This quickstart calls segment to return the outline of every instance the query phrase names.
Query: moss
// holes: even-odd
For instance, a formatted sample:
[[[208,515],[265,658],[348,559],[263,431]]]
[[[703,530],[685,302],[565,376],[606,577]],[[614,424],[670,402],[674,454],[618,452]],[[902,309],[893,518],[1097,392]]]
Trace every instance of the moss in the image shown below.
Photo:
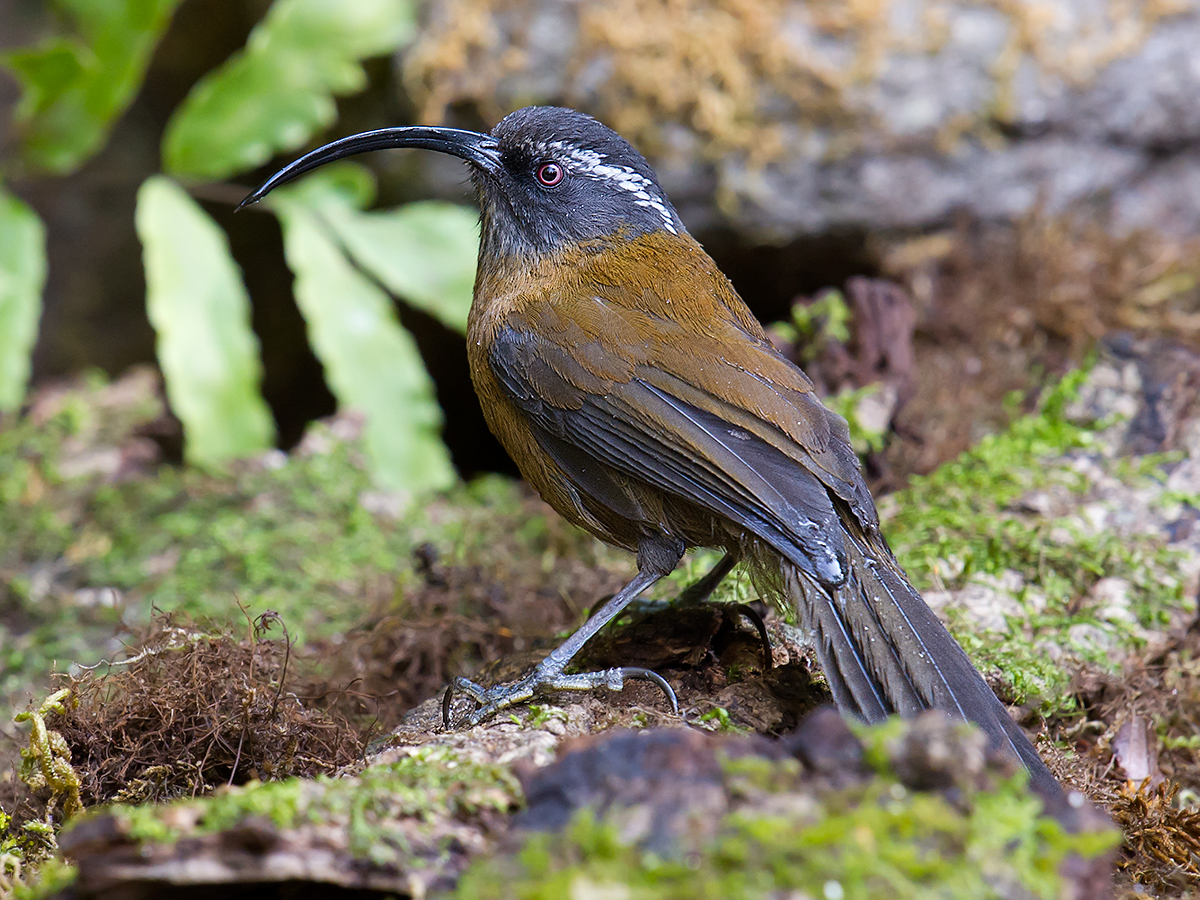
[[[37,871],[37,877],[32,883],[17,887],[13,894],[13,900],[39,900],[39,898],[61,897],[75,881],[78,873],[76,867],[58,858],[53,858],[46,861]]]
[[[525,723],[530,729],[540,729],[552,720],[562,722],[568,721],[568,717],[565,711],[561,708],[530,703],[527,707],[527,717]],[[519,718],[512,717],[518,724],[522,724]]]
[[[43,883],[48,881],[59,887],[67,883],[73,876],[73,869],[53,856],[57,848],[53,827],[44,822],[30,821],[18,826],[0,807],[0,900],[41,896],[50,892],[41,890]]]
[[[1014,702],[1038,700],[1045,715],[1072,710],[1075,699],[1068,689],[1072,671],[1084,662],[1110,670],[1121,663],[1122,651],[1140,647],[1148,629],[1161,629],[1171,615],[1189,604],[1178,570],[1180,555],[1155,534],[1128,534],[1088,527],[1075,510],[1060,518],[1032,514],[1021,506],[1022,499],[1037,492],[1064,491],[1083,505],[1092,484],[1074,462],[1087,455],[1109,475],[1128,487],[1161,485],[1176,455],[1160,454],[1129,458],[1112,455],[1114,421],[1080,422],[1066,413],[1093,368],[1090,362],[1047,390],[1034,414],[1013,417],[1008,429],[990,436],[928,476],[912,478],[908,487],[880,501],[881,519],[889,543],[916,586],[923,591],[963,588],[972,583],[1019,576],[1015,599],[1020,615],[1009,616],[1006,632],[983,631],[961,608],[946,609],[950,630],[983,671],[1002,673]],[[1083,602],[1098,580],[1105,577],[1128,581],[1131,622],[1105,618],[1103,608]],[[706,572],[720,557],[719,552],[694,551],[658,591],[658,596],[671,596]],[[719,586],[712,599],[719,602],[748,602],[756,596],[752,582],[739,570]],[[1167,510],[1184,503],[1200,504],[1195,496],[1166,491],[1153,504]]]
[[[17,774],[32,790],[49,788],[52,794],[47,806],[46,817],[49,821],[60,799],[63,817],[69,817],[82,808],[79,776],[71,764],[71,751],[61,733],[48,728],[45,719],[52,713],[65,716],[68,706],[77,702],[70,688],[64,688],[53,693],[35,710],[28,710],[13,717],[16,723],[29,721],[31,725],[29,746],[21,750],[22,761]]]
[[[109,809],[132,840],[163,845],[185,838],[222,832],[252,817],[265,818],[284,831],[315,824],[344,832],[350,855],[379,864],[402,862],[412,843],[414,824],[435,832],[439,821],[465,820],[486,810],[504,812],[517,803],[522,793],[514,776],[501,766],[471,761],[445,748],[427,746],[393,763],[371,766],[354,778],[291,779],[269,783],[256,783],[219,792],[207,798],[160,805],[114,806]],[[179,816],[173,811],[186,807],[193,815]],[[195,821],[194,827],[180,828],[179,821]]]
[[[282,615],[298,644],[314,636],[328,636],[394,609],[421,583],[412,566],[414,549],[432,543],[444,562],[483,565],[516,557],[540,561],[543,572],[561,558],[596,557],[595,542],[560,522],[548,520],[515,482],[497,477],[461,485],[417,508],[395,515],[369,510],[372,488],[358,443],[321,424],[310,429],[306,452],[245,463],[220,473],[163,466],[116,481],[102,473],[80,473],[78,459],[123,451],[158,408],[112,411],[106,397],[123,386],[96,381],[67,393],[53,415],[7,419],[0,423],[0,552],[0,716],[22,704],[21,692],[35,689],[55,665],[91,664],[121,645],[112,636],[146,624],[152,609],[182,613],[217,630],[244,621],[242,605],[254,616],[268,608]]]
[[[1073,372],[1044,394],[1036,413],[1014,417],[1006,430],[990,436],[928,476],[912,478],[908,487],[880,502],[884,533],[915,585],[923,591],[963,588],[969,584],[1019,576],[1015,599],[1020,614],[1009,617],[1006,632],[983,631],[965,611],[952,607],[945,612],[951,631],[984,672],[1002,672],[1014,701],[1038,700],[1045,715],[1072,710],[1075,698],[1068,688],[1072,671],[1083,661],[1109,670],[1121,663],[1122,651],[1138,648],[1148,629],[1160,629],[1173,613],[1189,605],[1178,569],[1180,555],[1155,534],[1128,534],[1088,527],[1075,510],[1060,518],[1037,515],[1021,507],[1022,499],[1037,492],[1059,491],[1083,504],[1091,487],[1088,476],[1073,464],[1084,455],[1125,486],[1161,485],[1175,456],[1162,454],[1130,458],[1111,454],[1113,421],[1080,422],[1066,412],[1091,372],[1091,363]],[[1099,605],[1083,602],[1099,579],[1107,577],[1128,581],[1131,622],[1106,618]],[[717,552],[693,552],[659,592],[667,597],[700,576],[720,558]],[[714,601],[747,602],[756,596],[749,578],[737,573],[718,587]],[[1165,492],[1154,504],[1166,510],[1196,497]],[[1064,653],[1047,652],[1051,645]]]
[[[1008,634],[983,634],[960,612],[949,610],[951,630],[981,668],[1002,670],[1017,701],[1039,696],[1047,713],[1070,708],[1069,669],[1045,652],[1047,643],[1063,648],[1070,657],[1109,668],[1121,662],[1113,648],[1133,649],[1141,642],[1144,629],[1163,625],[1171,611],[1185,605],[1184,584],[1173,572],[1179,555],[1154,534],[1134,535],[1086,528],[1077,515],[1058,518],[1035,515],[1020,508],[1020,499],[1037,491],[1059,490],[1083,500],[1090,487],[1087,477],[1071,464],[1075,455],[1089,454],[1104,470],[1128,486],[1164,480],[1165,455],[1133,459],[1107,459],[1100,433],[1113,422],[1080,423],[1069,419],[1065,411],[1088,375],[1088,365],[1070,374],[1046,394],[1037,413],[1017,418],[1005,432],[984,438],[978,445],[928,476],[913,478],[908,488],[882,503],[884,529],[896,554],[919,589],[960,588],[975,580],[1017,573],[1021,584],[1016,599],[1024,614],[1010,618]],[[1112,621],[1081,601],[1101,577],[1122,578],[1130,584],[1130,609],[1137,622]]]
[[[725,733],[746,733],[750,730],[734,723],[728,710],[723,707],[715,707],[699,715],[699,722],[710,730]]]
[[[1061,867],[1068,854],[1099,855],[1120,839],[1115,831],[1069,835],[1055,821],[1039,815],[1040,802],[1026,791],[1023,774],[1000,780],[993,788],[950,801],[940,794],[909,791],[890,772],[887,752],[868,753],[881,777],[846,788],[813,793],[800,790],[802,773],[796,761],[738,757],[724,763],[728,788],[749,800],[724,818],[714,839],[675,858],[663,858],[623,842],[617,826],[586,809],[576,815],[564,833],[530,837],[516,856],[478,860],[463,878],[454,896],[462,900],[501,898],[619,897],[631,900],[683,897],[737,900],[788,895],[836,898],[985,898],[1019,895],[1046,898],[1063,897]],[[898,726],[862,730],[869,746],[888,742]],[[772,796],[769,804],[754,799],[765,792]]]
[[[1083,488],[1078,478],[1046,470],[1045,461],[1090,443],[1094,429],[1068,421],[1063,412],[1066,403],[1075,395],[1088,370],[1080,369],[1068,376],[1046,396],[1039,414],[1017,418],[1006,432],[985,437],[978,445],[928,476],[913,478],[908,488],[895,495],[887,507],[886,529],[895,551],[912,576],[928,582],[946,558],[960,561],[962,580],[977,571],[995,573],[1010,567],[1026,567],[1030,558],[1039,561],[1044,540],[1036,540],[1023,521],[1005,513],[1023,494],[1063,477],[1074,490]]]

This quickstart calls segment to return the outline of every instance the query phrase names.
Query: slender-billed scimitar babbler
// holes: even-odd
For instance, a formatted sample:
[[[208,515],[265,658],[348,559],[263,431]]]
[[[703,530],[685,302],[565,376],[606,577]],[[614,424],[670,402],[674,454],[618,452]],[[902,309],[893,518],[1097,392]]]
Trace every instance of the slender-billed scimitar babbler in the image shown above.
[[[742,560],[814,637],[817,656],[840,710],[870,722],[935,708],[977,723],[994,743],[1019,757],[1041,790],[1060,790],[1034,747],[909,581],[886,544],[843,419],[821,405],[806,374],[773,348],[761,326],[715,264],[688,232],[644,158],[618,134],[585,114],[563,108],[529,107],[508,115],[488,134],[440,127],[396,127],[348,137],[309,153],[270,178],[245,201],[257,201],[275,187],[324,163],[374,149],[416,147],[451,154],[468,162],[482,211],[482,237],[467,339],[471,374],[488,423],[529,482],[558,513],[608,543],[636,552],[639,573],[576,633],[520,681],[486,688],[459,678],[453,688],[475,699],[470,724],[549,689],[619,688],[626,677],[649,677],[671,691],[657,674],[634,667],[568,675],[564,670],[583,643],[643,591],[674,569],[689,546],[721,548],[726,554],[709,584]]]

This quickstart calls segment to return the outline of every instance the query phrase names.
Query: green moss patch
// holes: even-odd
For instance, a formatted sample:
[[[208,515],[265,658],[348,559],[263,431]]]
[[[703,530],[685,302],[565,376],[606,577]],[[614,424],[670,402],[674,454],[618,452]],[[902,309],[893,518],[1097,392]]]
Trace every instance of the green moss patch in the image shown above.
[[[911,726],[892,723],[860,731],[873,775],[825,782],[792,759],[774,760],[753,756],[733,756],[722,764],[731,807],[708,838],[680,847],[677,854],[656,854],[628,841],[629,814],[598,814],[591,808],[580,809],[563,832],[531,836],[517,854],[478,861],[464,876],[454,896],[460,900],[547,900],[564,897],[625,898],[629,900],[682,897],[733,900],[787,896],[838,898],[951,898],[1062,897],[1066,891],[1062,867],[1069,856],[1096,857],[1111,848],[1119,837],[1111,828],[1070,835],[1058,822],[1041,814],[1040,801],[1028,793],[1023,775],[992,770],[981,784],[960,784],[950,793],[918,791],[908,786],[893,772],[898,740]],[[969,746],[974,739],[968,727],[963,739]]]
[[[402,700],[416,703],[428,682],[444,682],[443,660],[455,648],[464,655],[457,667],[496,657],[508,642],[497,628],[483,631],[470,625],[487,615],[504,617],[512,604],[541,605],[538,618],[519,610],[520,626],[542,637],[569,626],[592,601],[591,589],[610,590],[605,565],[629,565],[553,515],[517,483],[496,477],[461,485],[415,509],[375,489],[368,478],[355,422],[346,418],[313,426],[302,445],[289,456],[274,452],[219,472],[157,465],[155,445],[146,438],[163,412],[153,379],[137,373],[110,384],[99,378],[36,398],[29,415],[0,420],[0,636],[0,716],[6,720],[34,694],[44,694],[50,670],[119,658],[156,610],[180,614],[200,631],[222,632],[270,610],[282,617],[296,645],[336,638],[368,622],[374,640],[389,632],[374,625],[398,613],[412,623],[427,620],[462,633],[447,641],[440,631],[434,648],[401,648],[432,657]],[[460,582],[474,586],[455,593],[447,588]],[[364,662],[346,681],[363,674]]]
[[[921,590],[957,592],[976,584],[997,595],[1001,628],[981,628],[978,615],[951,600],[947,613],[952,631],[982,669],[1002,672],[1016,702],[1039,699],[1046,714],[1070,709],[1074,701],[1066,686],[1082,662],[1113,669],[1153,631],[1190,608],[1180,567],[1183,551],[1168,545],[1165,534],[1151,521],[1142,531],[1117,528],[1096,520],[1130,497],[1161,496],[1148,505],[1170,502],[1163,489],[1168,467],[1178,456],[1120,457],[1118,447],[1122,423],[1114,420],[1090,421],[1070,405],[1087,386],[1091,366],[1070,374],[1044,396],[1037,413],[1017,418],[1006,432],[984,438],[977,446],[926,477],[914,477],[908,487],[881,502],[882,524],[896,555]],[[1118,589],[1118,603],[1106,603],[1095,593],[1102,578]]]
[[[313,825],[344,832],[345,847],[350,855],[380,864],[405,860],[411,852],[414,829],[433,837],[440,823],[453,819],[464,820],[488,810],[505,812],[517,803],[521,793],[515,778],[505,768],[466,759],[445,748],[431,747],[417,750],[395,762],[370,767],[352,778],[290,779],[223,790],[207,798],[165,806],[114,806],[108,810],[131,840],[161,844],[228,830],[252,817],[262,817],[281,830]],[[181,828],[181,822],[195,823]]]

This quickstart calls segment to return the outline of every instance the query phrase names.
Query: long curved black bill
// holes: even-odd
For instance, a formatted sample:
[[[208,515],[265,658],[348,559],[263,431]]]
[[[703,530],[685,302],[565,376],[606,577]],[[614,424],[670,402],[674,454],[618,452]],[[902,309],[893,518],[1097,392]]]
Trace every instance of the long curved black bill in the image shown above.
[[[383,149],[404,148],[430,149],[456,156],[489,172],[494,172],[500,165],[499,151],[496,143],[490,135],[459,129],[423,126],[404,126],[380,129],[343,138],[311,151],[278,171],[247,196],[238,206],[239,210],[262,199],[273,189],[327,163],[362,153]]]

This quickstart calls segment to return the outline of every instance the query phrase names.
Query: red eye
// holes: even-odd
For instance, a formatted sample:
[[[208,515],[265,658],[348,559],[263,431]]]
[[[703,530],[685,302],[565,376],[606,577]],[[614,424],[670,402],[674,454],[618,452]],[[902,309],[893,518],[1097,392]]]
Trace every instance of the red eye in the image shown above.
[[[552,187],[557,185],[563,180],[565,172],[562,166],[556,163],[550,162],[540,165],[536,171],[536,178],[543,186]]]

